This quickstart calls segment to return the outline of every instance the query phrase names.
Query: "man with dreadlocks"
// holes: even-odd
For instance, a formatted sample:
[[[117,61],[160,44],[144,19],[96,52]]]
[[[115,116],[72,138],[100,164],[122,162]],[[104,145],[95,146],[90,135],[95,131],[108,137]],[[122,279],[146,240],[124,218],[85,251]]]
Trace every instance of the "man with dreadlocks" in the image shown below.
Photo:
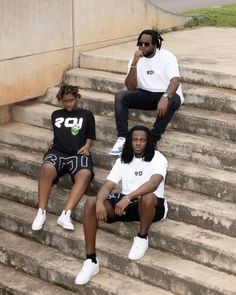
[[[84,216],[83,221],[86,249],[86,259],[81,270],[75,280],[75,284],[82,285],[88,282],[92,276],[99,272],[99,262],[96,256],[96,252],[95,248],[97,224],[98,220],[102,220],[106,222],[111,223],[118,221],[140,221],[138,234],[134,238],[133,244],[127,257],[131,260],[141,259],[148,248],[148,232],[152,223],[165,218],[168,210],[164,194],[164,182],[167,170],[167,160],[160,152],[156,151],[150,130],[146,127],[141,125],[137,125],[130,129],[125,142],[121,157],[117,159],[108,176],[106,181],[99,191],[97,197],[89,197],[86,201],[84,208]],[[111,193],[119,182],[123,183],[121,193]]]
[[[122,150],[128,130],[128,117],[129,109],[156,110],[157,115],[152,131],[152,136],[155,144],[159,141],[174,113],[180,106],[184,100],[180,84],[180,77],[178,65],[176,57],[169,51],[161,48],[163,39],[157,31],[151,30],[145,30],[139,34],[137,44],[138,48],[128,65],[128,73],[125,80],[127,90],[118,92],[115,97],[115,116],[118,139],[108,154],[116,156],[121,154]]]
[[[57,182],[59,178],[67,173],[70,174],[74,183],[71,190],[64,209],[58,219],[57,224],[68,230],[75,230],[71,219],[71,212],[75,207],[87,189],[88,186],[93,177],[93,165],[90,150],[92,142],[95,138],[95,120],[91,111],[76,107],[81,96],[78,91],[78,87],[70,85],[62,85],[57,95],[57,99],[63,108],[53,112],[51,118],[54,135],[53,141],[49,143],[49,150],[44,154],[43,163],[40,169],[38,185],[38,211],[32,225],[32,230],[36,231],[41,229],[46,219],[46,209],[49,197],[53,184]]]

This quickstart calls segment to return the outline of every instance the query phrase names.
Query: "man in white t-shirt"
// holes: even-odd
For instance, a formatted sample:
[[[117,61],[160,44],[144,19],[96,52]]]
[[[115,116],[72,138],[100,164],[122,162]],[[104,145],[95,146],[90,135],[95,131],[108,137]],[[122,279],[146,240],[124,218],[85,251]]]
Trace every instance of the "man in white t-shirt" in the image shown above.
[[[138,48],[128,65],[128,73],[125,80],[127,90],[118,92],[115,97],[115,114],[117,133],[118,138],[112,149],[110,150],[109,154],[115,156],[120,155],[128,132],[128,119],[129,109],[156,110],[157,116],[151,131],[155,144],[159,141],[174,113],[184,101],[180,83],[180,75],[176,57],[169,51],[161,48],[163,39],[157,31],[151,30],[145,30],[139,34],[137,44]]]
[[[97,197],[89,197],[86,201],[84,208],[84,216],[83,221],[86,249],[86,259],[81,270],[76,277],[75,284],[82,285],[88,282],[92,276],[99,272],[99,263],[96,254],[96,233],[98,220],[104,220],[105,222],[112,223],[118,221],[140,221],[138,234],[134,238],[133,244],[127,257],[132,260],[136,260],[142,258],[148,248],[148,232],[152,223],[166,218],[168,209],[164,194],[164,183],[168,164],[166,159],[160,152],[156,151],[150,130],[146,126],[138,125],[132,128],[127,135],[121,158],[117,159],[107,178],[106,182],[99,191]],[[111,193],[119,182],[123,183],[121,193]]]

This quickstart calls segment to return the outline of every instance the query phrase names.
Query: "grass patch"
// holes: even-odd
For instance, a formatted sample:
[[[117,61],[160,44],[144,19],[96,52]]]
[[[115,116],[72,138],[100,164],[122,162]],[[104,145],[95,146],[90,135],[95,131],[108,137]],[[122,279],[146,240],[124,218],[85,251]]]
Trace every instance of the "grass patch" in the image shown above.
[[[193,27],[204,26],[225,27],[236,27],[236,5],[224,5],[226,6],[217,7],[213,7],[205,9],[201,9],[188,11],[183,12],[183,14],[197,14],[203,15],[199,17],[195,17],[191,20],[185,24],[185,27]]]

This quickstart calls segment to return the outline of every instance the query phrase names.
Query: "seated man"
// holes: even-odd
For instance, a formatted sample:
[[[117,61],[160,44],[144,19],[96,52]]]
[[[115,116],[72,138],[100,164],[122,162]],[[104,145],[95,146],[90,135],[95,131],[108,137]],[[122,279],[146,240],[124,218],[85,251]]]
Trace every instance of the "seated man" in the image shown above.
[[[115,114],[117,133],[118,139],[108,154],[116,156],[121,154],[125,139],[128,133],[128,119],[129,109],[152,110],[156,110],[157,116],[151,133],[155,144],[159,141],[174,113],[180,106],[184,99],[181,89],[180,82],[180,77],[178,65],[176,57],[169,51],[161,48],[163,39],[158,32],[151,30],[145,30],[139,34],[137,43],[138,49],[134,54],[134,56],[130,61],[128,67],[128,73],[125,82],[127,90],[118,92],[115,97]]]
[[[67,85],[62,85],[58,93],[57,97],[63,108],[53,112],[51,118],[54,135],[54,139],[49,145],[49,150],[45,153],[40,170],[38,184],[38,210],[32,225],[32,230],[36,231],[41,229],[46,219],[46,209],[53,184],[57,182],[60,177],[67,173],[71,175],[74,182],[64,209],[57,221],[57,224],[68,230],[74,230],[74,226],[71,220],[71,212],[75,207],[87,189],[88,186],[93,177],[93,164],[90,152],[92,142],[95,138],[95,121],[94,116],[91,111],[83,109],[78,107],[78,102],[81,97],[77,86]]]
[[[96,234],[98,219],[110,223],[117,221],[140,221],[138,234],[134,238],[133,244],[127,257],[132,260],[136,260],[142,258],[148,248],[148,231],[152,223],[165,218],[167,214],[167,203],[164,196],[164,181],[167,170],[167,160],[160,152],[156,151],[152,138],[151,133],[147,127],[138,125],[133,127],[128,133],[121,157],[116,162],[109,174],[105,183],[98,192],[97,198],[93,197],[89,197],[85,203],[83,224],[85,237],[86,251],[87,255],[82,269],[76,278],[75,283],[81,285],[86,283],[90,280],[92,276],[99,272],[99,263],[95,252]],[[122,192],[113,194],[112,191],[121,180],[122,184]]]

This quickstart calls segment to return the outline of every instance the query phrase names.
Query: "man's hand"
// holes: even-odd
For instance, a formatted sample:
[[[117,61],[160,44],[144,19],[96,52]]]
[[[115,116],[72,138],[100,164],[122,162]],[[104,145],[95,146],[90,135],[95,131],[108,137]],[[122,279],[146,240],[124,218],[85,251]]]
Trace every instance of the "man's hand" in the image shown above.
[[[133,66],[136,66],[140,58],[143,57],[143,53],[142,50],[136,50],[136,51],[133,58],[132,63]]]
[[[158,117],[162,117],[166,114],[168,105],[168,97],[164,97],[162,96],[158,103],[156,113],[157,111],[157,115]]]
[[[98,220],[102,220],[106,222],[107,220],[107,210],[105,206],[104,207],[104,203],[98,200],[96,203],[96,216]]]
[[[116,204],[115,209],[115,214],[121,216],[125,214],[125,210],[124,212],[125,209],[128,205],[129,204],[125,198],[123,198]]]

